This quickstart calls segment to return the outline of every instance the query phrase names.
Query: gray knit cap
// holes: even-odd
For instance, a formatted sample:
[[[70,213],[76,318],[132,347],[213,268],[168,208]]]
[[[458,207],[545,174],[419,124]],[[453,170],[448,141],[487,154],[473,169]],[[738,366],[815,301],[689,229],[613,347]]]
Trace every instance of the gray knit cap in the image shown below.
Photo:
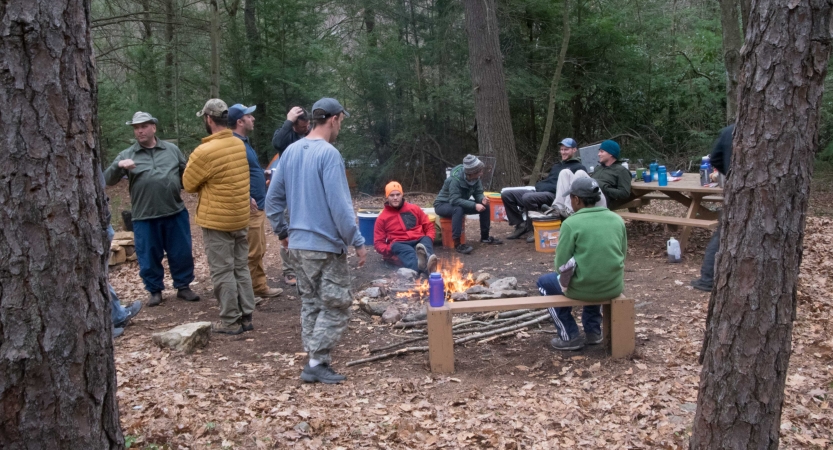
[[[485,166],[483,162],[473,155],[470,154],[465,157],[463,161],[464,171],[467,174],[475,173]]]

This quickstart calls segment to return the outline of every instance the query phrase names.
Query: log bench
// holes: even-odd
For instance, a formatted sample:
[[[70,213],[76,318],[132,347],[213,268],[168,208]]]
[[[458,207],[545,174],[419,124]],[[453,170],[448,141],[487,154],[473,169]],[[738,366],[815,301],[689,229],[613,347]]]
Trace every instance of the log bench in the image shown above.
[[[686,226],[702,228],[713,230],[718,226],[718,220],[710,220],[686,218],[638,213],[619,211],[615,211],[624,219],[657,223],[681,226]]]
[[[574,300],[561,295],[465,301],[447,303],[441,307],[427,307],[427,322],[430,367],[433,373],[449,374],[454,372],[454,342],[452,332],[452,318],[454,314],[513,310],[518,309],[543,309],[551,307],[585,306],[595,304],[602,305],[604,342],[612,358],[625,358],[633,353],[635,346],[635,325],[634,300],[621,296],[611,300],[591,303]]]
[[[660,192],[653,192],[644,195],[638,198],[649,200],[675,200],[665,194]],[[723,195],[707,195],[701,198],[701,202],[706,202],[723,203],[724,199]]]

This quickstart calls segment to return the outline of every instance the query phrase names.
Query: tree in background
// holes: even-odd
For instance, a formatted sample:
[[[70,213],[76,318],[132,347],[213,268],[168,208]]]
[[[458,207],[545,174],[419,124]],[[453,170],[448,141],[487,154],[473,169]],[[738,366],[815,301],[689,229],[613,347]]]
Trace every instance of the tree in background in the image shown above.
[[[791,336],[796,313],[796,292],[814,157],[818,144],[820,110],[831,47],[830,19],[833,6],[828,0],[771,0],[757,2],[751,14],[741,64],[738,122],[734,133],[731,175],[728,179],[721,225],[723,230],[716,265],[715,287],[711,296],[701,359],[703,363],[696,415],[690,443],[692,449],[777,449],[785,385],[791,350]]]
[[[97,134],[96,79],[90,35],[90,3],[83,0],[12,0],[0,8],[3,77],[0,83],[0,96],[5,106],[0,112],[3,144],[0,154],[0,229],[0,260],[0,340],[0,449],[123,449],[124,441],[119,424],[109,296],[103,269],[106,262],[106,207],[100,171],[100,151]]]

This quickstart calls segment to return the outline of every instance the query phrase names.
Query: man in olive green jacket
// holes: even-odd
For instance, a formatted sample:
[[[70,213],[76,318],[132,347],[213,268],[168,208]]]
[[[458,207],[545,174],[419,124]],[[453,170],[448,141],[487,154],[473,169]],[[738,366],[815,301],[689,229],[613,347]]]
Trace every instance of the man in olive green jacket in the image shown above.
[[[444,184],[434,203],[435,213],[441,217],[452,219],[452,235],[455,248],[459,253],[468,254],[474,250],[471,246],[461,243],[463,221],[466,214],[478,214],[480,218],[481,243],[492,245],[503,244],[500,240],[490,236],[490,217],[489,198],[484,196],[482,184],[480,180],[486,165],[474,155],[467,155],[464,159],[462,164],[454,168]]]
[[[131,202],[136,255],[140,266],[140,275],[149,294],[148,306],[158,306],[162,301],[164,270],[161,259],[167,254],[170,272],[179,298],[188,301],[197,301],[201,299],[188,287],[194,279],[194,267],[189,216],[180,195],[182,184],[181,180],[186,164],[184,156],[176,145],[157,139],[155,135],[157,120],[148,113],[140,111],[134,114],[133,119],[125,124],[132,125],[136,143],[120,153],[104,173],[106,183],[111,186],[116,184],[126,175],[128,179]]]
[[[592,173],[591,177],[597,181],[606,200],[608,209],[613,210],[625,203],[629,200],[631,193],[631,174],[629,170],[623,166],[619,160],[621,151],[619,144],[612,140],[607,140],[601,143],[599,150],[599,164]]]

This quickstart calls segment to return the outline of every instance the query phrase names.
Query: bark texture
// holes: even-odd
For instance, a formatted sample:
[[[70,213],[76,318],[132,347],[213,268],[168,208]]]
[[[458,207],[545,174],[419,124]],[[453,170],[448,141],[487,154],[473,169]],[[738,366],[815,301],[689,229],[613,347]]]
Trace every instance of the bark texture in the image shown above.
[[[119,425],[109,303],[104,275],[107,207],[101,182],[96,113],[96,83],[89,24],[90,0],[8,0],[0,4],[0,167],[0,449],[113,449],[125,447]]]
[[[749,27],[742,55],[738,120],[733,140],[734,154],[727,186],[719,253],[717,258],[715,287],[710,302],[702,358],[703,363],[697,409],[690,444],[693,449],[777,449],[779,442],[779,431],[785,383],[791,349],[791,336],[796,308],[796,290],[814,155],[818,140],[819,113],[831,44],[830,25],[831,3],[827,0],[764,0],[756,2],[749,19]]]
[[[720,0],[723,53],[724,63],[726,70],[726,123],[730,124],[735,122],[737,111],[737,97],[738,79],[741,67],[741,63],[740,52],[742,44],[741,28],[739,14],[739,4],[737,0]]]
[[[505,186],[521,186],[520,169],[517,158],[503,68],[503,59],[499,43],[499,31],[495,9],[496,5],[495,0],[464,0],[466,27],[468,39],[469,59],[474,95],[479,151],[481,155],[495,156],[496,160],[496,168],[491,186],[492,190]]]

